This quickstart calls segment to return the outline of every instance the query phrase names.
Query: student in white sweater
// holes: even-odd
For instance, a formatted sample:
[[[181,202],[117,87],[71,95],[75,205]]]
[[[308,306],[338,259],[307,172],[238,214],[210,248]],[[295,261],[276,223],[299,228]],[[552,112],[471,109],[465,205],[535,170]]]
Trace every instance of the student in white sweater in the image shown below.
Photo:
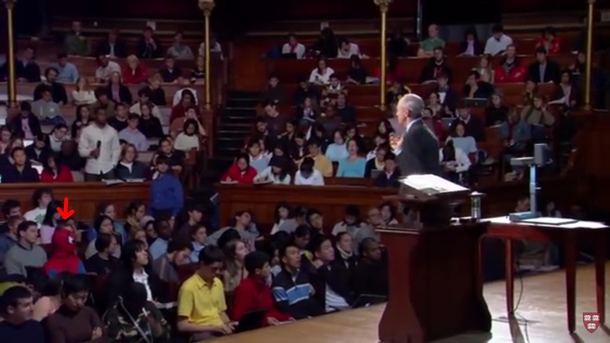
[[[198,134],[198,129],[199,125],[197,121],[193,119],[187,119],[184,124],[182,132],[178,134],[174,142],[174,149],[187,152],[193,149],[199,151],[200,147],[200,138]]]
[[[281,53],[284,54],[289,54],[293,53],[296,55],[297,59],[303,59],[305,55],[306,49],[304,45],[298,42],[295,34],[291,32],[288,36],[288,42],[283,45],[282,48]]]
[[[292,179],[287,169],[287,161],[282,157],[277,156],[272,158],[269,162],[268,167],[261,171],[254,179],[254,183],[267,183],[285,185],[289,185]]]
[[[309,82],[313,84],[321,86],[329,84],[331,75],[332,75],[336,72],[333,69],[327,66],[327,60],[321,57],[318,63],[318,67],[313,70],[312,71],[309,78]]]
[[[301,163],[299,170],[295,173],[295,180],[294,184],[297,185],[324,186],[324,179],[322,175],[318,170],[314,169],[314,160],[310,157],[305,157]]]

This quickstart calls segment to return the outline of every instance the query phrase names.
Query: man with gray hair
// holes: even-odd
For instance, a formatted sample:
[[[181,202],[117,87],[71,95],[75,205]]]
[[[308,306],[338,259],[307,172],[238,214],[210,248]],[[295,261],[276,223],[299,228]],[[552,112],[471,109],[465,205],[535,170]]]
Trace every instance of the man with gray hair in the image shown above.
[[[405,126],[405,132],[402,137],[390,136],[390,143],[396,154],[396,161],[403,177],[415,174],[428,174],[441,175],[441,169],[439,155],[439,143],[424,121],[422,117],[425,106],[424,101],[416,94],[407,94],[400,99],[397,105],[396,116],[399,123]],[[443,203],[437,203],[429,206],[419,211],[412,211],[408,208],[402,208],[405,224],[415,228],[428,227],[442,227],[450,221],[451,213],[450,207]],[[403,187],[398,193],[404,193]]]
[[[415,94],[407,94],[401,98],[398,102],[396,110],[396,115],[398,122],[406,127],[405,132],[401,137],[394,135],[390,135],[390,143],[396,155],[396,161],[403,177],[414,174],[431,174],[440,175],[441,171],[439,160],[439,143],[435,136],[424,122],[422,118],[425,104],[421,97]]]

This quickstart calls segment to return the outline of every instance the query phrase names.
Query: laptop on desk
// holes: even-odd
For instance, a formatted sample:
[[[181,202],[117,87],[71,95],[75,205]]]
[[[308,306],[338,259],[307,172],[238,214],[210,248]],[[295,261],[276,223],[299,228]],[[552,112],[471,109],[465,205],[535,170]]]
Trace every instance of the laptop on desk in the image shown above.
[[[367,307],[383,303],[387,301],[387,297],[379,295],[367,294],[361,294],[357,299],[352,306],[353,309],[358,308]]]
[[[263,323],[267,310],[257,310],[255,311],[248,312],[243,315],[236,328],[234,333],[239,333],[253,330],[261,328],[263,325]]]

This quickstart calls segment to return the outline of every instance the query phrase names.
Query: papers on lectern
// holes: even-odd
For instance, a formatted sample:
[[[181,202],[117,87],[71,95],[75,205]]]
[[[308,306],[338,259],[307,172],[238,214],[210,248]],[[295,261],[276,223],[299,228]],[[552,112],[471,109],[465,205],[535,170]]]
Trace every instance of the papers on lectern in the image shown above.
[[[432,174],[423,174],[419,175],[412,175],[402,178],[401,181],[404,185],[424,194],[431,196],[448,193],[461,192],[467,192],[469,189]]]

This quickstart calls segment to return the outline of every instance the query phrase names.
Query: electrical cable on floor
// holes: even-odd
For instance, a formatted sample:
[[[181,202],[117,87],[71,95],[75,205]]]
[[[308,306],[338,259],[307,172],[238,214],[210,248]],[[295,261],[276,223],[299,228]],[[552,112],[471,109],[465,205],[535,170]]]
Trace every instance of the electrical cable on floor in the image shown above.
[[[520,288],[519,294],[517,299],[517,303],[515,304],[513,309],[512,312],[515,317],[519,317],[523,320],[525,338],[527,343],[531,343],[529,336],[528,327],[528,320],[524,317],[516,313],[519,306],[521,302],[524,291],[524,288],[523,273],[517,271],[521,270],[520,269],[520,265],[518,259],[516,261],[516,267],[515,272],[517,275],[519,280]]]

